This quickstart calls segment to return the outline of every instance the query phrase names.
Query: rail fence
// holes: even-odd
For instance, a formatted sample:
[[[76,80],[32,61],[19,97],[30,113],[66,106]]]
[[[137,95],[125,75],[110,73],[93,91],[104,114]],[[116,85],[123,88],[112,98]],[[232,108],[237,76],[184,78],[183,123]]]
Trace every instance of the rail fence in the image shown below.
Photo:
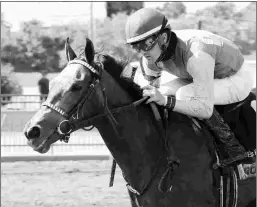
[[[18,110],[35,111],[39,109],[43,101],[46,97],[46,95],[26,95],[8,94],[1,94],[1,109],[4,110]]]
[[[99,160],[104,160],[109,159],[112,157],[108,149],[104,143],[100,135],[97,130],[90,132],[86,132],[78,131],[73,133],[70,138],[69,143],[66,143],[58,141],[56,143],[52,144],[50,149],[46,154],[41,154],[33,150],[27,143],[27,139],[22,132],[1,132],[1,162],[26,161],[41,161],[64,160]]]
[[[64,143],[59,141],[53,144],[50,149],[47,153],[42,155],[37,152],[33,151],[33,149],[28,146],[26,138],[22,132],[1,132],[1,157],[20,156],[71,156],[78,155],[82,156],[97,155],[109,155],[110,154],[102,139],[97,130],[91,132],[86,132],[78,131],[73,133],[70,138],[69,143]]]
[[[79,130],[73,133],[70,138],[69,143],[64,143],[59,141],[53,144],[50,149],[46,154],[40,154],[27,145],[27,140],[23,132],[24,126],[40,107],[42,102],[39,95],[25,95],[1,94],[1,161],[11,160],[13,161],[26,160],[38,160],[42,159],[51,160],[51,157],[59,157],[71,159],[80,157],[80,159],[88,159],[89,156],[100,157],[109,159],[110,155],[109,151],[105,145],[97,129],[94,129],[90,131]]]

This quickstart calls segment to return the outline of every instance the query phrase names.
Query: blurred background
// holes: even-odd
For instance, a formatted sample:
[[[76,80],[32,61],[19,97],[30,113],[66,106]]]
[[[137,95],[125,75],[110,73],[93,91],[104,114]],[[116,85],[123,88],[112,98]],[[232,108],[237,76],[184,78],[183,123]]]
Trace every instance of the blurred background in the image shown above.
[[[39,108],[47,92],[41,91],[39,81],[45,72],[45,80],[41,85],[45,85],[62,70],[67,62],[64,49],[65,38],[70,37],[72,47],[78,54],[83,48],[87,36],[94,42],[96,50],[122,58],[128,58],[132,61],[136,61],[138,57],[129,47],[125,46],[125,22],[131,12],[143,7],[150,7],[155,8],[165,13],[171,23],[172,29],[198,29],[207,30],[227,38],[236,43],[244,55],[247,66],[252,68],[254,78],[256,70],[256,2],[1,2],[1,101],[2,155],[36,154],[31,149],[26,147],[25,138],[22,134],[23,127],[29,119]],[[96,132],[81,141],[79,132],[71,142],[77,148],[69,149],[71,153],[86,151],[81,147],[91,146],[95,148],[99,148],[98,154],[107,152],[103,143]],[[67,149],[63,150],[63,144],[58,144],[50,154],[67,153]]]

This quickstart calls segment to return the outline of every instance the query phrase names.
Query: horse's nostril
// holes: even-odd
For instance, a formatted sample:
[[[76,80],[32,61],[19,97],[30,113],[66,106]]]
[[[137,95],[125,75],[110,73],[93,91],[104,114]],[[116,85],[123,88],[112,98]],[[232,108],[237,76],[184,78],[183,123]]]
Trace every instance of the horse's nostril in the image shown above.
[[[39,126],[35,126],[31,128],[30,128],[26,134],[26,135],[28,138],[29,139],[35,139],[39,137],[40,135],[40,127]]]

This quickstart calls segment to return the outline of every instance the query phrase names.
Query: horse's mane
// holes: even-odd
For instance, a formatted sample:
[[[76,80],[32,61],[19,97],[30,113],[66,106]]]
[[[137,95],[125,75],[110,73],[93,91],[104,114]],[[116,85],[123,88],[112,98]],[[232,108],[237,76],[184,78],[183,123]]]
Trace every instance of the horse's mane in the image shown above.
[[[122,59],[116,59],[112,57],[109,55],[103,54],[99,54],[98,57],[98,61],[100,61],[104,66],[104,70],[110,75],[111,75],[118,84],[135,100],[140,100],[138,99],[142,98],[142,89],[140,89],[140,86],[135,83],[131,80],[127,78],[121,76],[122,73],[129,61],[126,61]]]

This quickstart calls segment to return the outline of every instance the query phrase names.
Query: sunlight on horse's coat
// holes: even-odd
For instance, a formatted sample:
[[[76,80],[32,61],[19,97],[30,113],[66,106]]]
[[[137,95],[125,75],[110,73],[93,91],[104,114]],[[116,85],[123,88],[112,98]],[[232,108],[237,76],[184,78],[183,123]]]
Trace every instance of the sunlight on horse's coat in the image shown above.
[[[82,67],[78,65],[74,64],[71,64],[67,69],[67,65],[61,72],[61,73],[52,80],[50,82],[50,90],[51,92],[53,88],[56,88],[62,90],[59,92],[65,92],[69,90],[70,90],[71,86],[78,82],[82,84],[83,80],[84,80],[86,75],[88,74],[89,75],[91,73],[85,73]],[[54,86],[57,85],[58,85],[58,87]]]

